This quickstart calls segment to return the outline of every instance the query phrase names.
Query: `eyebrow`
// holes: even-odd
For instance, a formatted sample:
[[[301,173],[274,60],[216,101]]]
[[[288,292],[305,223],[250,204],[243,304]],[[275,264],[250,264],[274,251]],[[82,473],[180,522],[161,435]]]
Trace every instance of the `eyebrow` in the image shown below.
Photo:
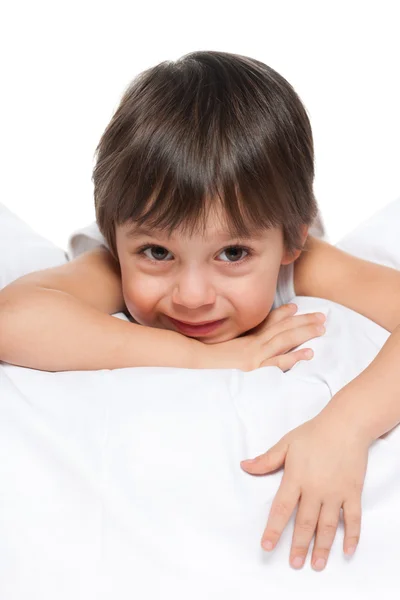
[[[268,231],[257,231],[253,232],[250,236],[240,235],[231,237],[233,236],[229,232],[223,231],[219,231],[214,233],[213,238],[216,237],[229,241],[238,239],[243,240],[257,239],[255,240],[263,239],[267,235]],[[145,227],[132,227],[127,231],[126,236],[128,238],[133,238],[142,236],[157,237],[163,237],[166,235],[161,231],[153,229],[149,229]]]

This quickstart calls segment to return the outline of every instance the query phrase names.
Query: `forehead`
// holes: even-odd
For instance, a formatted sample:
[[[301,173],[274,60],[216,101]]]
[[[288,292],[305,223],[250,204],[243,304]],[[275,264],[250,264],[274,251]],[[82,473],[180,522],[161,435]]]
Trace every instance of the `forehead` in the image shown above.
[[[233,239],[248,240],[264,240],[270,237],[274,229],[279,229],[281,228],[266,229],[265,227],[248,225],[247,235],[230,227],[221,207],[213,205],[207,212],[206,218],[200,221],[198,227],[183,223],[181,226],[177,226],[171,233],[164,227],[159,228],[154,226],[151,222],[140,225],[134,221],[130,221],[118,226],[124,238],[129,239],[138,239],[145,236],[155,238],[172,240],[193,239],[193,237],[198,237],[207,242],[224,241],[228,241]]]

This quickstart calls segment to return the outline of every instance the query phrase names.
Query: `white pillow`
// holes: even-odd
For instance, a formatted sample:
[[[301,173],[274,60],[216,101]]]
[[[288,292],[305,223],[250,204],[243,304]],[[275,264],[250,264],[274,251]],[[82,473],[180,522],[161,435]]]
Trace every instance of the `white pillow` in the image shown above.
[[[358,225],[355,229],[344,236],[336,246],[349,253],[364,259],[390,267],[400,269],[400,197],[398,197],[369,218]]]
[[[16,279],[30,272],[63,264],[68,261],[66,252],[36,232],[20,218],[0,203],[0,289]]]

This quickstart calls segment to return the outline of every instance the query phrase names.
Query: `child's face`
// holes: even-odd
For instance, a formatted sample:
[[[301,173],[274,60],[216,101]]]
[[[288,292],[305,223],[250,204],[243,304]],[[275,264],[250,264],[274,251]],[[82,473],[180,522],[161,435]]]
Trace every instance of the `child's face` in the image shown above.
[[[134,319],[143,325],[177,331],[206,343],[216,343],[232,339],[260,324],[270,312],[275,296],[280,265],[289,263],[296,259],[301,251],[289,256],[285,251],[281,227],[265,231],[262,237],[239,240],[225,236],[219,220],[209,216],[205,238],[200,235],[184,236],[177,232],[170,237],[153,231],[149,236],[139,232],[137,227],[128,224],[116,227],[116,242],[121,271],[124,298],[127,308]],[[170,318],[191,323],[225,319],[216,329],[207,333],[182,331]],[[128,235],[133,226],[134,232]],[[141,251],[144,246],[150,247]]]

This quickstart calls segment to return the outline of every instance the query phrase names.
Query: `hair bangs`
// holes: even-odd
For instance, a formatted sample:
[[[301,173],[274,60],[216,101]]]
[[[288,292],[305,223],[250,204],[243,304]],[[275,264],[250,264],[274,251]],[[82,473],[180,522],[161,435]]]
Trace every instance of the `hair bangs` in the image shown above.
[[[219,181],[216,176],[204,180],[204,175],[212,169],[189,170],[185,172],[180,167],[173,175],[169,171],[157,185],[151,187],[151,173],[142,173],[143,180],[139,185],[129,186],[123,191],[115,218],[115,224],[133,223],[139,227],[144,226],[165,233],[169,238],[176,230],[184,235],[205,235],[210,216],[218,221],[222,230],[226,231],[233,238],[250,238],[282,223],[282,210],[276,210],[283,205],[277,201],[277,191],[270,186],[268,190],[258,185],[256,177],[251,179],[242,172],[228,173]]]
[[[170,235],[176,230],[189,234],[205,232],[209,215],[214,211],[224,228],[235,237],[248,237],[274,227],[282,227],[286,248],[290,251],[301,248],[301,224],[311,225],[318,212],[317,204],[313,193],[314,159],[311,128],[305,109],[294,90],[284,78],[265,64],[250,58],[222,52],[200,51],[186,55],[176,61],[165,61],[145,71],[135,78],[123,95],[119,106],[101,138],[97,148],[97,162],[93,172],[96,219],[114,257],[118,260],[115,241],[115,226],[130,222],[155,228]]]

